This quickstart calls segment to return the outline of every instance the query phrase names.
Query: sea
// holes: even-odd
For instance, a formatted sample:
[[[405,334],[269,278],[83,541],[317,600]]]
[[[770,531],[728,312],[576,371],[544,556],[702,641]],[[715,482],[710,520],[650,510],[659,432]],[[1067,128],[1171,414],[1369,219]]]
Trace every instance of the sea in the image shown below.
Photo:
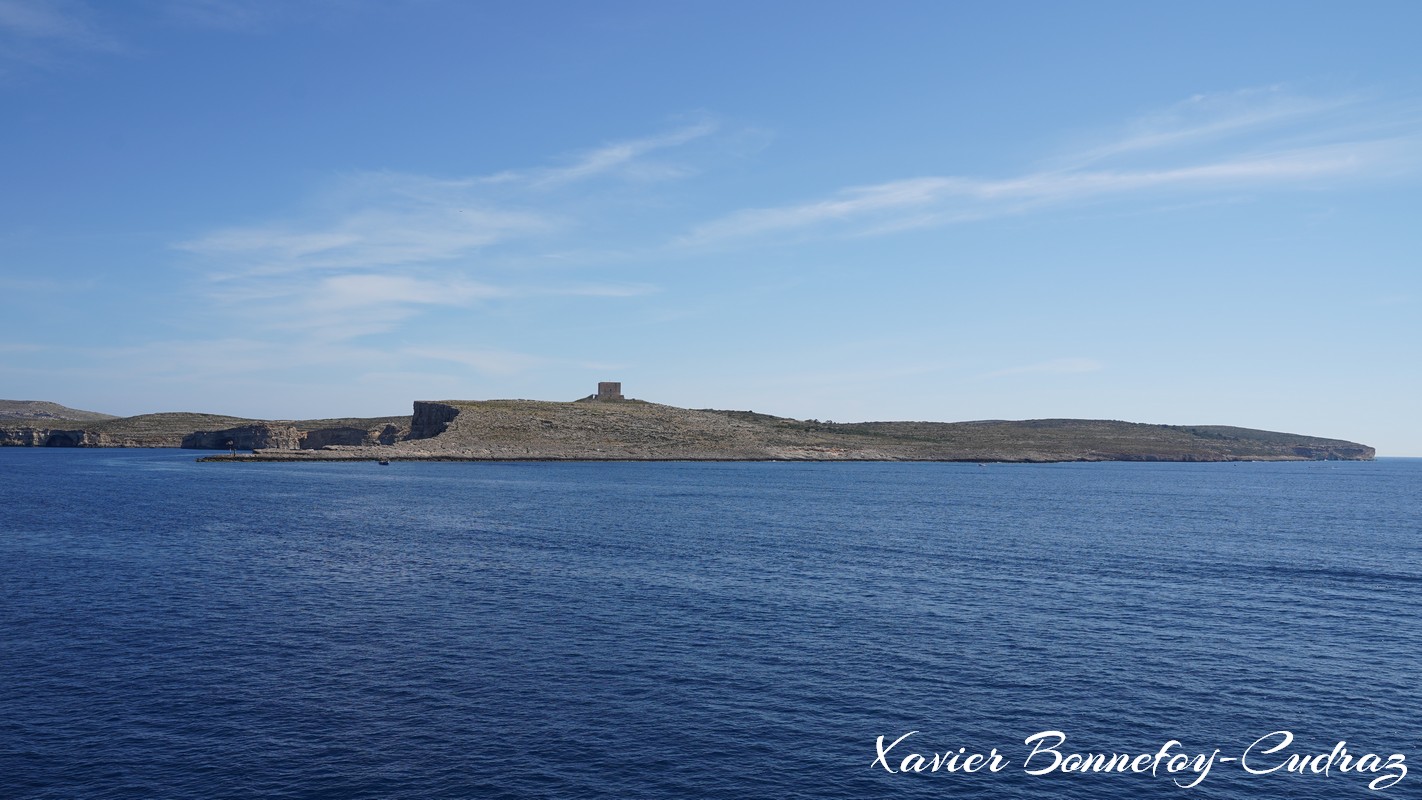
[[[1422,798],[1422,459],[1380,459],[1374,462],[973,464],[969,463],[196,463],[194,451],[0,448],[0,798],[1223,798]]]

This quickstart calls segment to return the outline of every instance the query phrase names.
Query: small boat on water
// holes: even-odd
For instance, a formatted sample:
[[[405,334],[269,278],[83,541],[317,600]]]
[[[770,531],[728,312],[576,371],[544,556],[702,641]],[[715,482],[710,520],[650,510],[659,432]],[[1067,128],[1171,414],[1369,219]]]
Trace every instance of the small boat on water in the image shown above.
[[[388,466],[391,462],[387,459],[379,459],[377,463],[382,466]]]

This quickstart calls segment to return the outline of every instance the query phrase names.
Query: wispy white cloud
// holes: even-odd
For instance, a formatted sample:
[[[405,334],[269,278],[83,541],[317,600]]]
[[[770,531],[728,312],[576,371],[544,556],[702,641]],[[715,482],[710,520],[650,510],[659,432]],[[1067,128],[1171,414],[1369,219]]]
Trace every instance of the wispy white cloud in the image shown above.
[[[76,0],[0,0],[0,34],[17,39],[61,43],[89,49],[108,49],[117,47],[115,40],[101,29],[90,6]]]
[[[701,122],[666,133],[599,148],[575,158],[570,165],[487,177],[444,177],[385,171],[358,172],[339,176],[305,199],[301,209],[284,220],[215,229],[172,245],[190,269],[207,279],[197,287],[207,305],[241,318],[249,331],[264,335],[294,335],[329,344],[392,331],[418,316],[443,309],[475,312],[483,304],[553,296],[599,299],[636,297],[658,291],[645,282],[570,280],[565,272],[579,267],[584,259],[562,258],[556,275],[510,268],[500,255],[545,269],[548,262],[539,256],[570,232],[588,226],[587,216],[605,211],[597,196],[587,197],[607,180],[622,180],[643,166],[644,157],[707,136],[716,129],[713,123]]]
[[[49,67],[77,52],[97,52],[120,53],[126,49],[122,42],[99,24],[97,15],[92,7],[77,0],[0,0],[0,75],[17,67]]]
[[[533,297],[631,298],[655,293],[658,287],[646,284],[518,284],[498,285],[472,280],[462,274],[427,271],[421,274],[364,272],[295,277],[283,280],[237,281],[219,286],[209,297],[219,307],[241,317],[252,333],[296,333],[316,341],[337,342],[389,332],[405,321],[431,310],[475,310],[490,301],[512,302]]]
[[[973,183],[962,179],[934,177],[923,177],[868,186],[846,188],[828,198],[799,205],[745,210],[695,228],[687,239],[692,242],[744,237],[773,231],[803,228],[834,221],[850,221],[883,212],[919,208],[933,204],[946,195],[954,193],[973,193]]]
[[[1304,96],[1292,93],[1282,86],[1269,86],[1214,93],[1202,93],[1128,122],[1121,133],[1104,143],[1091,145],[1065,156],[1061,161],[1078,166],[1131,154],[1195,146],[1260,130],[1304,123],[1330,113],[1360,105],[1364,99],[1354,95],[1321,97]]]
[[[468,279],[462,275],[365,272],[351,272],[335,274],[300,275],[279,279],[236,280],[219,284],[208,295],[215,308],[240,318],[252,334],[297,334],[312,341],[339,342],[393,330],[403,321],[429,310],[470,308],[485,300],[509,295],[510,291]]]
[[[680,241],[684,244],[699,244],[777,232],[801,230],[834,223],[848,233],[877,233],[1006,215],[1049,204],[1061,204],[1149,190],[1178,189],[1232,190],[1292,183],[1326,177],[1383,174],[1401,164],[1418,143],[1417,139],[1349,143],[1252,154],[1210,163],[1151,170],[1081,170],[1031,173],[1013,178],[995,180],[954,177],[924,177],[844,189],[829,198],[791,206],[745,210],[698,226]]]
[[[350,274],[323,278],[319,285],[319,291],[312,300],[313,308],[338,310],[390,304],[443,305],[458,306],[467,304],[471,300],[497,296],[506,293],[496,288],[460,280],[452,281],[436,281],[405,275],[380,275]]]
[[[397,265],[425,264],[459,258],[504,240],[545,232],[557,226],[555,220],[539,212],[513,209],[463,207],[393,195],[365,206],[348,210],[333,220],[223,229],[174,245],[177,249],[208,258],[216,267],[212,276],[219,279],[307,271],[369,269]]]
[[[610,144],[583,154],[564,166],[506,172],[484,177],[440,177],[388,171],[359,172],[340,176],[307,201],[308,208],[289,221],[220,228],[175,244],[174,248],[204,259],[213,278],[228,279],[309,271],[332,271],[402,267],[467,259],[485,248],[510,241],[554,236],[577,223],[561,211],[555,189],[571,192],[571,185],[597,178],[636,179],[652,175],[684,174],[682,168],[649,162],[643,157],[706,137],[717,130],[715,122],[703,121],[662,134]]]
[[[1295,98],[1270,92],[1241,92],[1224,98],[1200,96],[1135,126],[1124,138],[1085,150],[1061,160],[1063,165],[1004,178],[929,175],[841,189],[827,197],[785,206],[745,209],[696,226],[676,242],[681,245],[700,245],[780,234],[803,234],[828,230],[843,235],[874,234],[1016,214],[1035,209],[1151,192],[1253,190],[1327,180],[1388,176],[1416,168],[1422,136],[1416,125],[1400,131],[1392,121],[1369,129],[1352,116],[1346,125],[1330,119],[1312,128],[1300,124],[1350,105],[1353,100]],[[1176,153],[1185,144],[1210,143],[1209,152]],[[1248,135],[1273,126],[1287,130],[1263,137]],[[1129,164],[1111,165],[1129,155]]]
[[[516,183],[538,188],[549,188],[601,176],[613,174],[636,180],[648,180],[684,177],[691,170],[674,164],[648,162],[643,158],[653,152],[677,147],[710,135],[718,129],[718,124],[709,118],[666,133],[653,136],[610,143],[578,155],[569,164],[524,171],[507,171],[482,179],[488,183]]]

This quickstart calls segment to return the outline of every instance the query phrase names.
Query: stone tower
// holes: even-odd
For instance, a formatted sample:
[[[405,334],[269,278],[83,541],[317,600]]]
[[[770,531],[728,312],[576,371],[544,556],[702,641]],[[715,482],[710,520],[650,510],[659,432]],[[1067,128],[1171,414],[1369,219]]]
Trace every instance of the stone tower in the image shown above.
[[[598,382],[598,389],[595,399],[599,401],[621,401],[625,399],[621,392],[621,386],[620,382]]]

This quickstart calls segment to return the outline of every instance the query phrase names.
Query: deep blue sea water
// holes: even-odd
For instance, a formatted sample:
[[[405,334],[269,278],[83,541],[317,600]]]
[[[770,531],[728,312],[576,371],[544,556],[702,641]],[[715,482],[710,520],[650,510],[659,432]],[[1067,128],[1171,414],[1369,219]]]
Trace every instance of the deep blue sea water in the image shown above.
[[[1048,465],[731,463],[197,464],[186,451],[0,449],[0,798],[1209,798],[1422,797],[1422,462]],[[1221,761],[1191,790],[1158,773],[1026,773],[1032,733],[1062,731],[1061,753],[1152,754],[1176,739],[1172,752],[1238,758],[1255,740],[1281,730],[1296,736],[1288,749],[1253,760],[1256,769],[1334,750],[1404,756],[1409,775],[1385,789],[1368,790],[1375,772],[1253,774]],[[876,739],[913,732],[883,760],[897,768],[909,752],[997,752],[1008,762],[1000,772],[892,774],[876,763]]]

